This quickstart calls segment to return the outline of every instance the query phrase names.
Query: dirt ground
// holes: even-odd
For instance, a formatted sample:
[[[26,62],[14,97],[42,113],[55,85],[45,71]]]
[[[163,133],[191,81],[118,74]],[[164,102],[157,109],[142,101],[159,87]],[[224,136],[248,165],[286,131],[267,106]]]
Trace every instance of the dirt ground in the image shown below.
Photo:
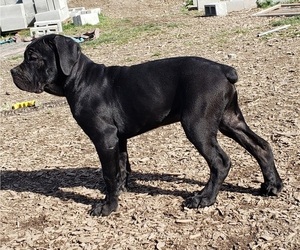
[[[133,171],[129,191],[121,195],[119,210],[108,217],[90,217],[88,212],[94,202],[105,196],[100,190],[103,186],[98,158],[90,141],[74,121],[67,106],[61,103],[65,99],[44,94],[36,95],[20,91],[13,84],[9,70],[21,62],[23,58],[19,54],[0,59],[1,66],[0,73],[1,84],[0,93],[1,120],[0,133],[1,195],[0,210],[1,216],[0,249],[129,249],[188,249],[300,249],[300,196],[299,192],[300,176],[300,116],[300,47],[299,26],[292,26],[288,29],[263,37],[257,37],[258,33],[272,28],[271,22],[282,18],[251,17],[257,10],[237,12],[224,17],[203,17],[197,12],[182,12],[182,0],[148,1],[116,1],[99,1],[70,1],[69,6],[100,7],[105,15],[116,18],[123,17],[133,20],[135,24],[146,23],[160,24],[161,32],[148,36],[139,36],[124,44],[109,43],[83,50],[94,61],[108,65],[128,65],[159,58],[187,55],[201,56],[236,67],[239,74],[238,90],[240,106],[250,127],[272,144],[279,173],[284,181],[285,187],[278,197],[260,197],[258,192],[262,178],[257,162],[238,145],[220,134],[219,139],[221,145],[231,158],[233,166],[214,205],[203,209],[183,209],[181,205],[185,198],[203,187],[208,178],[208,166],[186,139],[179,124],[163,127],[129,140],[129,153]],[[14,102],[35,99],[40,108],[26,113],[4,113]],[[60,103],[51,107],[42,105],[52,101]]]

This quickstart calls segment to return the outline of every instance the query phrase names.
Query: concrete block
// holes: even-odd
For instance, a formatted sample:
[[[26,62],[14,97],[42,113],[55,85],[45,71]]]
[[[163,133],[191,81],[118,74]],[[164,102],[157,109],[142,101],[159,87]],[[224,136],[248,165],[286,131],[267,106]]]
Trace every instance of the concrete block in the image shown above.
[[[80,12],[85,10],[85,7],[79,7],[75,8],[69,8],[69,13],[70,17],[73,17],[81,14],[82,13]]]
[[[69,9],[69,13],[71,17],[77,16],[82,14],[86,14],[95,13],[98,15],[101,13],[101,9],[99,8],[89,9],[87,10],[83,7],[79,7],[81,8],[75,8]]]
[[[65,20],[69,17],[69,13],[67,12],[66,14],[64,10],[51,10],[53,11],[49,11],[35,14],[35,18],[37,22],[42,21],[59,20],[63,21]]]
[[[44,27],[56,26],[58,32],[62,32],[63,30],[62,26],[62,22],[59,20],[51,20],[49,21],[43,21],[35,22],[34,25],[35,28]]]
[[[35,22],[34,24],[34,28],[31,28],[30,31],[31,36],[40,36],[48,34],[55,33],[57,34],[63,31],[62,24],[60,20],[51,20],[49,21],[43,21]]]
[[[69,18],[70,16],[68,7],[63,7],[65,8],[60,9],[61,15],[61,20],[63,21]]]
[[[25,8],[25,13],[27,24],[28,26],[32,26],[35,19],[35,12],[34,5],[32,1],[33,0],[23,0],[24,10]]]
[[[55,6],[55,9],[59,9],[68,8],[67,1],[68,0],[47,0],[49,1],[53,1],[53,5]]]
[[[55,8],[53,9],[58,10],[60,10],[61,14],[61,20],[65,20],[70,17],[69,10],[67,3],[67,0],[47,0],[49,1],[53,1],[53,4]]]
[[[244,0],[244,8],[247,9],[257,8],[257,5],[256,0]]]
[[[42,12],[35,14],[35,18],[37,22],[42,21],[57,20],[61,20],[61,14],[60,10],[54,10],[50,11]]]
[[[220,0],[197,0],[198,11],[204,11],[204,6],[207,4],[220,2]]]
[[[46,0],[48,6],[48,10],[50,11],[52,10],[61,9],[55,5],[53,0]]]
[[[90,9],[81,11],[81,14],[84,14],[95,13],[99,15],[101,13],[101,9],[99,8],[92,8],[94,9]]]
[[[76,7],[74,8],[69,8],[69,11],[72,12],[79,12],[85,10],[85,7]]]
[[[81,14],[73,17],[73,21],[74,25],[78,26],[87,24],[94,25],[99,23],[99,17],[97,13],[87,13],[85,14]]]
[[[18,0],[20,1],[16,0],[1,0],[0,2],[0,6],[11,5],[18,3],[22,3],[22,1]]]
[[[68,8],[66,0],[35,0],[35,5],[37,12],[37,13],[49,11],[56,10],[65,9],[63,8]]]
[[[36,13],[41,13],[46,12],[50,10],[48,6],[47,0],[35,0],[35,5]]]
[[[14,5],[10,5],[0,6],[0,20],[5,18],[14,17],[19,17],[20,15],[25,16],[25,12],[23,4],[12,4]]]
[[[0,6],[0,25],[2,32],[10,31],[15,30],[19,30],[27,28],[27,23],[25,15],[24,5],[22,4],[13,4],[15,5],[10,5]]]
[[[37,37],[42,36],[47,34],[51,34],[55,33],[55,34],[59,33],[58,28],[58,26],[56,25],[52,25],[50,26],[36,27],[30,28],[30,33],[31,37]]]
[[[236,11],[240,11],[244,9],[244,0],[236,0],[232,1],[226,1],[227,9],[228,12]]]
[[[207,5],[222,2],[226,2],[227,6],[227,12],[235,11],[239,11],[245,9],[249,9],[258,7],[257,6],[256,1],[258,0],[197,0],[198,10],[200,11],[204,10],[204,6]]]
[[[1,19],[0,26],[0,28],[1,32],[5,32],[19,30],[26,29],[27,27],[27,23],[26,18],[25,18],[21,16],[19,17],[14,17],[3,19]]]
[[[228,13],[227,9],[227,5],[226,2],[220,2],[216,3],[206,4],[204,7],[205,11],[205,15],[208,16],[226,16]]]
[[[257,7],[256,0],[229,0],[231,1],[226,1],[227,7],[228,12],[235,11],[239,11],[244,9],[248,9],[255,8]]]

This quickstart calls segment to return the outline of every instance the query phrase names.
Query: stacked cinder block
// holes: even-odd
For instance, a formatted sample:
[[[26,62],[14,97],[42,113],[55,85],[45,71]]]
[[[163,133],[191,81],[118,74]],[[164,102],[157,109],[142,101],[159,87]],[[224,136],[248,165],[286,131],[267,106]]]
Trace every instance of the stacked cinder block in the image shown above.
[[[25,11],[25,14],[28,26],[32,26],[34,22],[35,18],[35,14],[36,14],[35,8],[33,2],[33,0],[22,0]]]
[[[67,0],[0,0],[0,27],[2,32],[18,30],[26,28],[31,25],[36,21],[35,27],[33,28],[32,32],[38,32],[45,29],[48,21],[50,26],[53,26],[53,23],[56,23],[57,27],[56,31],[59,32],[61,31],[61,22],[69,18],[69,12],[67,4]],[[49,33],[51,29],[53,32],[53,27],[50,27]]]
[[[0,6],[0,26],[1,32],[4,32],[12,30],[18,30],[26,28],[28,24],[27,23],[26,19],[24,6],[21,4],[16,4],[12,5],[8,5]]]
[[[39,21],[34,23],[34,27],[32,28],[30,28],[30,34],[33,38],[34,35],[36,37],[48,34],[55,33],[59,33],[63,31],[62,24],[63,23],[59,20],[50,20],[48,21]]]
[[[30,28],[30,32],[31,36],[39,36],[48,34],[53,33],[58,33],[62,32],[62,21],[66,20],[69,16],[69,12],[66,0],[35,0],[35,4],[37,11],[35,15],[35,20],[34,27]]]
[[[69,10],[67,4],[67,0],[35,0],[35,5],[37,12],[35,16],[37,22],[38,21],[59,20],[63,21],[69,18]]]

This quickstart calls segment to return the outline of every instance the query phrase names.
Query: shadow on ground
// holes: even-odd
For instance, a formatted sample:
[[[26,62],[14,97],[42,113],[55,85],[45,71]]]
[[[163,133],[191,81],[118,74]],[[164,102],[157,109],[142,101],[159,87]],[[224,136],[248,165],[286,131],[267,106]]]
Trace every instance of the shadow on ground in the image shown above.
[[[59,198],[63,200],[67,200],[71,199],[76,202],[88,205],[94,204],[97,200],[85,196],[77,193],[62,190],[62,188],[84,187],[90,189],[98,189],[104,192],[105,186],[101,172],[98,168],[84,167],[82,168],[66,168],[46,169],[34,171],[9,171],[5,170],[1,172],[1,190],[10,190],[18,192],[31,192]],[[160,194],[167,195],[179,196],[186,198],[192,194],[188,191],[176,190],[169,190],[149,185],[142,184],[139,182],[147,182],[160,181],[177,183],[188,183],[194,185],[199,185],[199,187],[203,187],[206,183],[176,175],[170,174],[145,173],[133,172],[130,178],[128,191],[138,193],[147,193],[151,195],[156,195]],[[248,193],[254,195],[259,195],[259,189],[247,188],[224,183],[220,191],[243,193]]]

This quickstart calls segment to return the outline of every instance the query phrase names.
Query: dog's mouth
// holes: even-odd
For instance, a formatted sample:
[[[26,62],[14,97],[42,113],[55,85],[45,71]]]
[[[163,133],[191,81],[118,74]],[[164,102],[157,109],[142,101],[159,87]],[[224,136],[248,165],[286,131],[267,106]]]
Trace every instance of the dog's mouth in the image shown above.
[[[29,92],[39,94],[43,92],[44,92],[44,90],[43,85],[38,83],[37,86],[37,88],[32,88],[28,86],[24,80],[19,81],[19,79],[17,78],[15,79],[14,77],[14,82],[15,84],[20,90]]]
[[[30,79],[24,74],[17,69],[15,68],[13,69],[11,69],[11,73],[13,80],[13,81],[17,87],[21,90],[38,94],[43,92],[44,90],[44,84],[43,84],[39,82],[35,84],[34,85]]]
[[[33,92],[39,94],[45,91],[43,89],[39,89]]]

